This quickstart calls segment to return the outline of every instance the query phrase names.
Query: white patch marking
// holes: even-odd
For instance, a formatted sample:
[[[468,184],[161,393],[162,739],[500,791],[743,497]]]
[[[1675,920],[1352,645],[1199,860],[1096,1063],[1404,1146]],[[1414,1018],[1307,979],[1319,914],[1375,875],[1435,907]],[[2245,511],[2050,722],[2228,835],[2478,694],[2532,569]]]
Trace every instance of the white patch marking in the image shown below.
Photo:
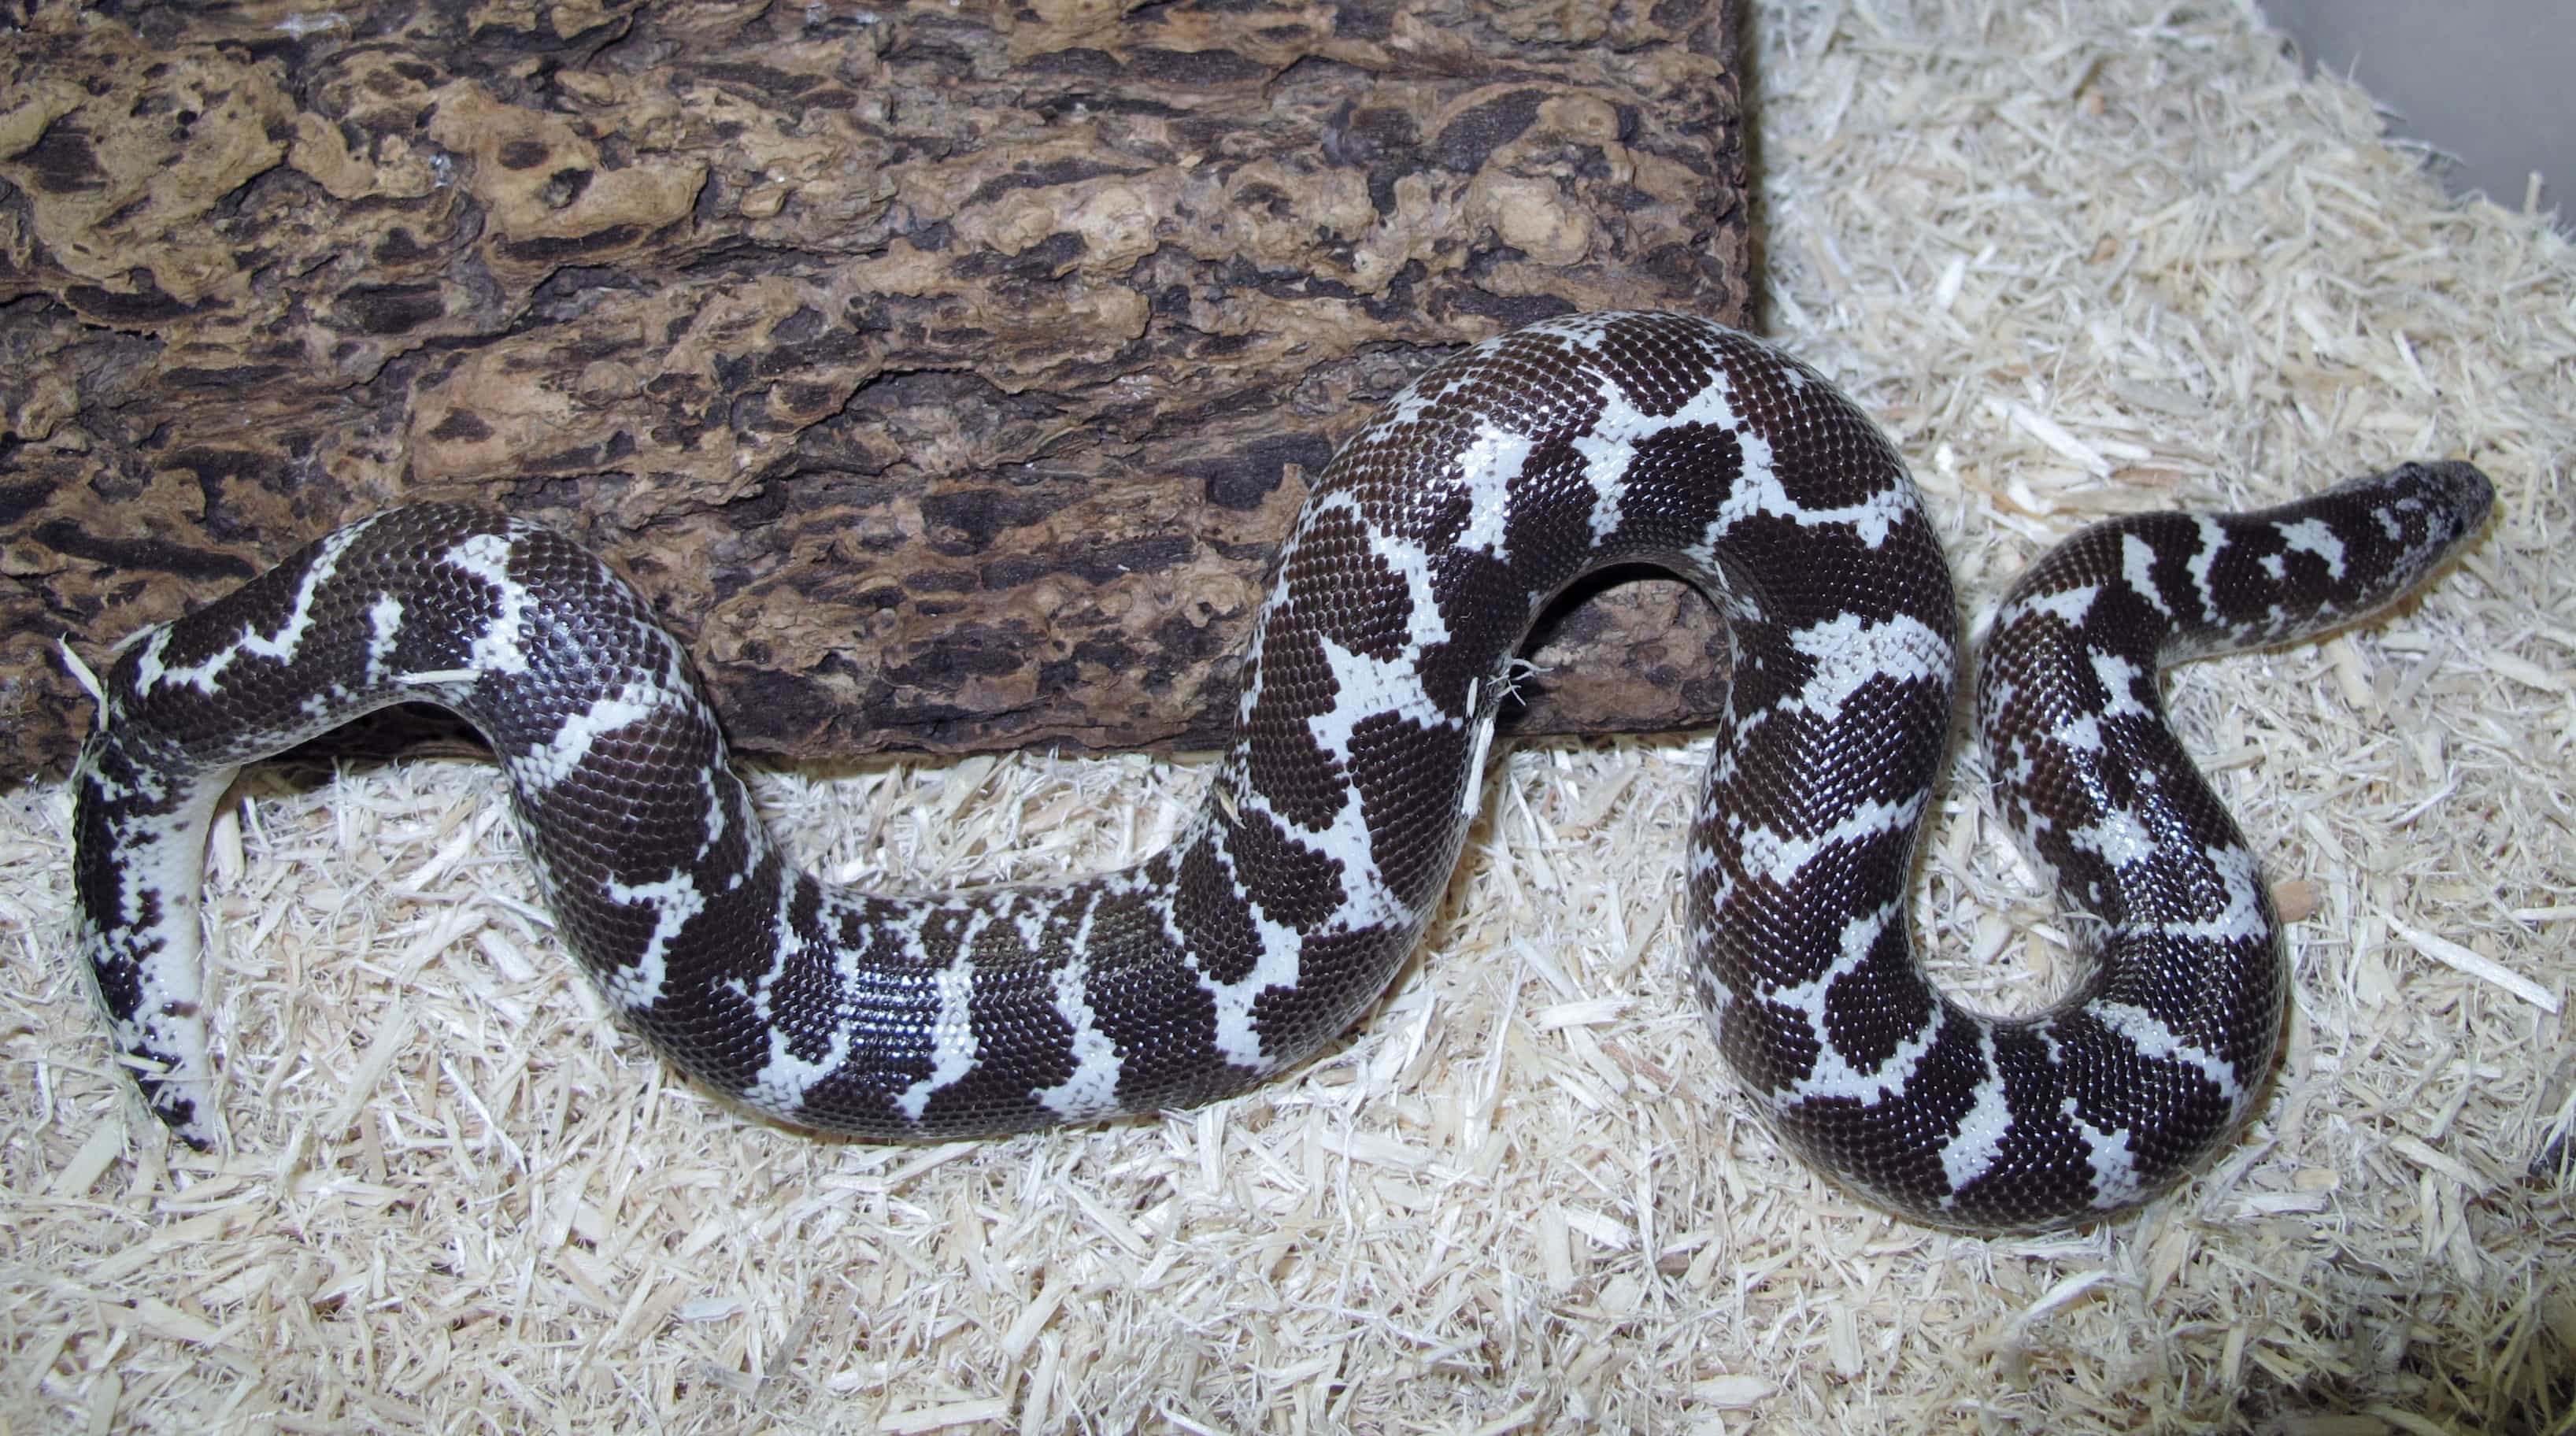
[[[1997,624],[1998,632],[2016,621],[2025,613],[2045,614],[2055,618],[2069,629],[2080,628],[2093,604],[2103,592],[2098,585],[2084,585],[2053,593],[2029,595],[2020,601],[2012,611],[2002,615]]]
[[[1261,953],[1245,977],[1230,983],[1217,980],[1201,969],[1196,973],[1200,986],[1214,1001],[1216,1024],[1214,1045],[1231,1063],[1257,1071],[1269,1071],[1285,1065],[1293,1055],[1268,1053],[1254,1025],[1254,1005],[1271,988],[1293,987],[1299,975],[1302,935],[1274,920],[1256,906],[1251,910],[1252,924],[1260,937]]]
[[[1895,803],[1873,800],[1856,804],[1823,831],[1812,834],[1784,834],[1767,827],[1747,827],[1740,845],[1743,865],[1747,871],[1784,887],[1797,880],[1822,852],[1832,848],[1908,829],[1923,809],[1925,795],[1915,794]]]
[[[2073,1098],[2064,1099],[2060,1109],[2085,1141],[2087,1162],[2092,1171],[2094,1191],[2093,1205],[2099,1210],[2110,1210],[2128,1205],[2144,1194],[2145,1188],[2139,1175],[2129,1131],[2106,1131],[2092,1127],[2078,1116]]]
[[[1953,671],[1956,650],[1948,640],[1918,620],[1904,614],[1879,624],[1846,613],[1792,635],[1791,646],[1815,660],[1815,670],[1797,695],[1781,706],[1797,708],[1826,721],[1840,721],[1845,704],[1865,685],[1881,679],[1900,683],[1945,682]]]
[[[2186,1041],[2147,1011],[2133,1005],[2097,1000],[2083,1010],[2122,1037],[2144,1056],[2154,1060],[2178,1062],[2200,1071],[2231,1105],[2240,1101],[2247,1095],[2232,1064],[2205,1049]]]
[[[2250,851],[2233,845],[2206,847],[2203,852],[2225,895],[2223,907],[2216,913],[2196,920],[2157,923],[2154,930],[2170,936],[2235,943],[2263,940],[2270,930],[2264,915],[2260,863]]]
[[[1108,1116],[1121,1110],[1116,1090],[1124,1067],[1113,1042],[1100,1028],[1087,994],[1088,961],[1079,957],[1058,967],[1053,975],[1054,1007],[1071,1029],[1070,1045],[1075,1068],[1062,1083],[1033,1091],[1034,1097],[1067,1122]],[[1073,933],[1071,947],[1076,954],[1089,954],[1097,897]]]
[[[2151,682],[2153,675],[2138,665],[2114,653],[2096,650],[2090,655],[2091,665],[2107,696],[2099,717],[2152,717],[2152,710],[2137,695]]]
[[[1827,1023],[1829,997],[1835,984],[1864,963],[1891,923],[1901,920],[1902,901],[1890,903],[1844,924],[1836,960],[1814,980],[1762,994],[1763,1000],[1794,1010],[1805,1019],[1818,1046],[1818,1056],[1810,1072],[1775,1099],[1783,1108],[1819,1099],[1849,1099],[1870,1106],[1902,1096],[1946,1018],[1943,1007],[1935,1003],[1925,1027],[1897,1045],[1884,1065],[1875,1070],[1857,1069],[1833,1043]]]
[[[386,669],[397,643],[404,615],[402,602],[390,593],[379,595],[368,611],[370,629],[368,642],[366,675],[370,684],[381,683],[386,679]]]
[[[981,1044],[972,1022],[973,965],[968,955],[974,938],[986,919],[980,911],[959,935],[956,960],[932,976],[932,986],[938,998],[938,1010],[930,1032],[932,1069],[929,1075],[912,1083],[896,1098],[896,1104],[910,1122],[919,1123],[933,1093],[966,1077],[973,1070]]]
[[[2201,603],[2201,615],[2213,622],[2218,621],[2223,613],[2214,590],[2211,575],[2215,562],[2228,546],[2224,528],[2216,519],[2207,515],[2193,515],[2200,543],[2186,568]]]
[[[2100,753],[2104,748],[2100,720],[2091,714],[2068,719],[2049,735],[2052,740],[2072,751],[2083,753]],[[2023,765],[2025,770],[2035,766],[2035,758],[2025,758]]]
[[[1332,708],[1308,720],[1309,728],[1322,750],[1347,762],[1351,755],[1350,745],[1358,723],[1375,716],[1388,715],[1405,719],[1425,728],[1455,727],[1457,721],[1437,708],[1423,687],[1417,662],[1407,658],[1382,660],[1347,650],[1328,636],[1321,637],[1321,645],[1334,677],[1337,689]]]
[[[740,1095],[744,1101],[756,1109],[792,1119],[799,1113],[807,1093],[841,1067],[849,1054],[851,1035],[849,1024],[836,1024],[824,1056],[814,1062],[800,1058],[791,1050],[789,1033],[773,1024],[769,1026],[769,1056],[763,1068]]]
[[[1881,485],[1857,503],[1833,508],[1805,508],[1787,493],[1773,465],[1771,447],[1767,440],[1749,429],[1739,432],[1744,454],[1744,475],[1726,497],[1710,540],[1713,548],[1718,536],[1755,514],[1785,518],[1805,527],[1850,526],[1866,547],[1876,548],[1915,514],[1919,501],[1912,483],[1891,482]]]
[[[2325,561],[2330,578],[2340,581],[2345,577],[2346,549],[2341,539],[2323,521],[2311,518],[2277,524],[2277,529],[2289,551],[2314,553]]]
[[[2174,616],[2153,574],[2155,556],[2153,548],[2145,539],[2133,533],[2124,535],[2122,545],[2122,579],[2129,587],[2169,620]]]
[[[1992,1023],[1977,1021],[1981,1073],[1970,1109],[1962,1118],[1958,1131],[1942,1148],[1940,1157],[1947,1182],[1955,1190],[1986,1174],[2014,1125],[2007,1099],[2006,1088],[1998,1066]]]
[[[2070,830],[2069,841],[2077,848],[2096,853],[2115,869],[2152,861],[2157,857],[2158,849],[2154,833],[2139,814],[2124,808],[2105,810],[2096,823]]]
[[[612,1000],[631,1010],[650,1007],[664,995],[669,949],[687,923],[705,909],[705,898],[689,874],[677,870],[661,880],[639,884],[628,884],[612,880],[605,885],[606,896],[613,902],[652,909],[656,926],[632,964],[598,972],[599,985]]]
[[[630,679],[613,692],[596,697],[589,708],[568,718],[551,739],[512,761],[513,771],[534,790],[542,791],[558,785],[586,760],[593,746],[601,739],[660,712],[667,700],[665,692]]]
[[[498,597],[497,610],[487,628],[473,640],[468,664],[479,670],[513,674],[525,672],[530,664],[522,644],[521,630],[529,594],[507,571],[511,542],[502,535],[482,533],[466,537],[441,556],[443,562],[491,585]]]
[[[1459,480],[1470,496],[1470,514],[1457,542],[1458,547],[1483,551],[1499,562],[1509,563],[1506,532],[1512,486],[1523,472],[1531,447],[1530,437],[1489,422],[1480,425],[1475,436],[1457,457]]]
[[[298,582],[296,594],[287,614],[274,634],[261,634],[245,623],[237,640],[193,666],[168,667],[164,661],[171,630],[166,626],[153,630],[138,660],[136,689],[144,694],[166,684],[183,683],[211,696],[216,693],[220,676],[238,659],[254,656],[269,658],[282,664],[292,662],[312,623],[315,598],[336,574],[339,560],[374,521],[370,518],[325,536]]]

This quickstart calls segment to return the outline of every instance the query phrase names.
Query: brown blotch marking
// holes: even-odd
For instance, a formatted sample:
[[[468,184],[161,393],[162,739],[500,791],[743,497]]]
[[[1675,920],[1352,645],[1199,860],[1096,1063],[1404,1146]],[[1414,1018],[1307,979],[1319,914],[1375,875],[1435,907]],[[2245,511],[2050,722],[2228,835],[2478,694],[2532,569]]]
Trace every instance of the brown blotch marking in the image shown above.
[[[1235,897],[1230,876],[1216,859],[1211,844],[1195,845],[1182,860],[1172,914],[1200,970],[1217,983],[1239,982],[1253,970],[1263,952],[1262,938],[1249,912]]]
[[[1471,738],[1463,727],[1424,727],[1410,720],[1381,715],[1360,722],[1352,736],[1353,772],[1379,873],[1401,903],[1417,911],[1426,906],[1447,878],[1454,861]]]
[[[1721,1053],[1740,1076],[1758,1092],[1780,1093],[1811,1073],[1823,1050],[1803,1010],[1760,998],[1738,997],[1725,1012],[1720,1039]]]
[[[1338,689],[1318,636],[1306,628],[1288,630],[1275,626],[1265,637],[1260,663],[1258,701],[1244,732],[1248,784],[1276,811],[1300,828],[1320,829],[1328,825],[1345,800],[1345,776],[1340,757],[1324,752],[1308,721],[1332,708]]]
[[[1266,814],[1248,813],[1229,831],[1228,844],[1238,872],[1244,875],[1254,901],[1273,920],[1301,931],[1312,931],[1339,909],[1343,895],[1340,861],[1304,844]]]
[[[1253,1024],[1267,1052],[1306,1051],[1345,1031],[1391,979],[1397,965],[1389,951],[1406,935],[1373,928],[1308,936],[1300,945],[1299,980],[1293,988],[1272,988],[1257,996],[1252,1007]]]
[[[1873,1069],[1883,1065],[1930,1022],[1936,1005],[1932,992],[1918,977],[1907,938],[1903,913],[1883,925],[1867,956],[1855,967],[1835,980],[1825,991],[1825,1027],[1832,1045],[1856,1068]]]
[[[1412,603],[1405,579],[1374,552],[1370,529],[1350,509],[1337,507],[1319,514],[1301,539],[1285,570],[1286,603],[1273,615],[1273,625],[1312,630],[1329,637],[1343,649],[1382,659],[1394,659],[1404,652],[1412,617]]]

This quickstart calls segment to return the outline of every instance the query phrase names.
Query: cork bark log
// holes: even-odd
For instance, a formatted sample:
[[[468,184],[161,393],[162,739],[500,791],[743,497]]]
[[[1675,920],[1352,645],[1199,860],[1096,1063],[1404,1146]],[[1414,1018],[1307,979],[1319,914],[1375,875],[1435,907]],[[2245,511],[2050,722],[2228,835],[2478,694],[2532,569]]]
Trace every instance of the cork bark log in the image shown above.
[[[62,772],[89,710],[52,650],[60,637],[97,662],[114,639],[205,600],[340,522],[400,501],[458,498],[543,517],[609,553],[689,640],[740,747],[802,757],[1051,744],[1208,746],[1221,738],[1266,566],[1312,475],[1382,399],[1458,345],[1564,309],[1665,305],[1736,319],[1748,298],[1743,156],[1730,0],[1115,5],[1095,0],[873,6],[510,0],[317,9],[254,1],[230,7],[36,4],[0,35],[0,776]],[[1517,725],[1524,731],[1672,728],[1707,718],[1723,686],[1706,607],[1671,584],[1612,586],[1559,618]]]

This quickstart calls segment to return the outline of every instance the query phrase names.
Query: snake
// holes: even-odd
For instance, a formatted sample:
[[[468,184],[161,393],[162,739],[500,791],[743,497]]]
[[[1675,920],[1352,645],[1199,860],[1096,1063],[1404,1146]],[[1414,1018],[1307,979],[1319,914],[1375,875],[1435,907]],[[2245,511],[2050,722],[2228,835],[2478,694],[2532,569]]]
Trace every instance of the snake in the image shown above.
[[[520,839],[564,940],[619,1018],[711,1092],[785,1125],[872,1139],[956,1139],[1194,1107],[1294,1067],[1353,1026],[1389,986],[1441,902],[1480,804],[1489,743],[1525,638],[1550,601],[1596,570],[1646,564],[1681,575],[1715,602],[1733,665],[1682,866],[1686,969],[1737,1084],[1790,1148],[1843,1187],[1907,1219],[1972,1231],[2042,1230],[2128,1209],[2167,1189],[2235,1140],[2271,1081],[2292,982],[2282,926],[2255,853],[2168,723],[2159,673],[2171,661],[2317,636],[2411,593],[2482,527],[2491,482],[2463,460],[2409,461],[2259,512],[2127,514],[2081,529],[2033,562],[1991,620],[1972,702],[1994,806],[2072,913],[2090,973],[2044,1012],[1998,1018],[1946,996],[1916,957],[1908,894],[1950,748],[1963,655],[1949,566],[1908,468],[1881,428],[1821,374],[1757,337],[1685,313],[1571,313],[1501,334],[1431,367],[1384,405],[1314,480],[1282,543],[1245,653],[1231,739],[1202,807],[1168,846],[1124,872],[909,896],[840,886],[804,872],[770,841],[683,645],[610,567],[555,529],[458,505],[397,506],[328,534],[235,591],[118,647],[73,776],[74,935],[121,1064],[178,1139],[207,1147],[218,1128],[199,910],[208,826],[237,770],[388,703],[437,703],[479,730],[503,772]]]

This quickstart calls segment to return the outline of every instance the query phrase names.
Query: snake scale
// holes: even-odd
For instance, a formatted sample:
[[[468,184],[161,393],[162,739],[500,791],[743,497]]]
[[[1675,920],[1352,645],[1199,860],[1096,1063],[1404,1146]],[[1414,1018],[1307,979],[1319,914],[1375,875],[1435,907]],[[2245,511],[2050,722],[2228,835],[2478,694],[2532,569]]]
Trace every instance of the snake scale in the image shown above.
[[[215,1135],[198,913],[206,824],[238,767],[391,702],[431,701],[474,723],[502,763],[525,846],[571,949],[623,1017],[705,1086],[794,1125],[883,1138],[988,1134],[1208,1102],[1292,1065],[1356,1021],[1417,942],[1459,856],[1513,654],[1550,597],[1604,565],[1653,564],[1686,576],[1720,605],[1735,656],[1727,709],[1687,848],[1687,947],[1721,1052],[1780,1133],[1818,1167],[1892,1209],[1950,1227],[2023,1230],[2136,1204],[2232,1139],[2270,1071],[2289,986],[2282,935],[2254,855],[2165,722],[2161,662],[2311,635],[2406,594],[2483,524],[2493,492],[2466,462],[2408,463],[2260,513],[2132,515],[2082,530],[2028,569],[1995,618],[1975,702],[2001,811],[2082,918],[2095,975],[2048,1013],[2000,1021],[1958,1007],[1923,976],[1907,935],[1910,876],[1948,744],[1960,647],[1948,568],[1903,462],[1873,423],[1817,373],[1756,339],[1682,314],[1615,313],[1551,319],[1488,341],[1432,369],[1391,401],[1318,478],[1284,543],[1244,667],[1236,731],[1204,809],[1169,848],[1128,871],[1059,884],[898,897],[839,888],[798,871],[769,842],[680,645],[601,562],[549,529],[453,506],[398,508],[332,533],[227,597],[121,647],[74,778],[77,939],[120,1051],[159,1117],[198,1146]]]

